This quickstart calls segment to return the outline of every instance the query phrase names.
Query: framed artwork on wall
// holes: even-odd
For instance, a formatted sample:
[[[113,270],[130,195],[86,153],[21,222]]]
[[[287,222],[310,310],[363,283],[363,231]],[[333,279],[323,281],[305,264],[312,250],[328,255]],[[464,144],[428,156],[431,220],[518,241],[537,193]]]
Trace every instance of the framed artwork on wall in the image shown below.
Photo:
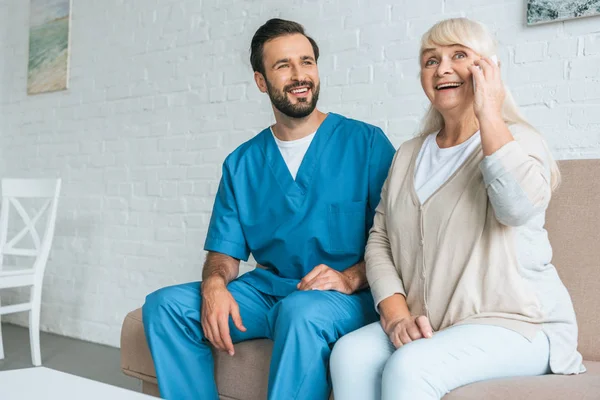
[[[30,0],[29,41],[28,75],[27,86],[27,94],[34,94],[64,90],[68,88],[69,68],[71,0]]]
[[[600,0],[528,0],[527,7],[527,21],[528,25],[547,23],[570,19],[587,17],[600,15]]]

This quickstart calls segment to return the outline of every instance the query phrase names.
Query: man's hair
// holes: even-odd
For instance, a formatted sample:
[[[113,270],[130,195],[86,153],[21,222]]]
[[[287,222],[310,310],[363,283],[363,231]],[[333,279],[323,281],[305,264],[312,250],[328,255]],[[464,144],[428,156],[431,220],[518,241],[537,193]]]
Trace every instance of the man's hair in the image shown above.
[[[305,34],[304,28],[301,24],[291,21],[276,18],[269,20],[257,30],[252,39],[251,46],[251,52],[250,59],[252,67],[255,72],[259,72],[266,77],[265,73],[265,69],[263,61],[263,52],[265,43],[278,37],[296,34],[300,34],[306,37],[312,45],[315,61],[317,61],[319,56],[319,48],[315,41],[310,37]]]

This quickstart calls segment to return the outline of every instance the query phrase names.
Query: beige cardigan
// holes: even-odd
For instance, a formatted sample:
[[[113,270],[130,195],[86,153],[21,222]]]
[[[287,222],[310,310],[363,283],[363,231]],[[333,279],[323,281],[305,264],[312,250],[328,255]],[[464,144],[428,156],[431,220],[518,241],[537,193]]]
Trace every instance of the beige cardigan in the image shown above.
[[[415,165],[417,156],[425,138],[419,137],[404,143],[397,152],[382,190],[381,198],[369,238],[365,255],[368,279],[376,306],[384,299],[396,293],[404,294],[411,314],[428,316],[435,332],[458,324],[479,323],[501,326],[518,332],[531,340],[541,328],[549,337],[551,351],[550,366],[554,373],[583,373],[582,357],[577,351],[577,327],[571,299],[551,262],[552,251],[544,227],[545,213],[551,194],[550,185],[549,154],[541,136],[527,127],[513,124],[510,128],[516,140],[507,144],[490,156],[484,157],[480,146],[462,165],[424,204],[420,204],[414,186]]]

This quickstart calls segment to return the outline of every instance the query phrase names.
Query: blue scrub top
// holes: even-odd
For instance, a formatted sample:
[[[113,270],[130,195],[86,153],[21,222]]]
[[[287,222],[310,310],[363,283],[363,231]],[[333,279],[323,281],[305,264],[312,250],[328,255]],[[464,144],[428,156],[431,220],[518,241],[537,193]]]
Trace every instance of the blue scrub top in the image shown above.
[[[380,200],[380,193],[395,152],[394,147],[380,128],[330,112],[318,129],[305,155],[294,181],[269,128],[243,144],[225,159],[204,249],[247,261],[251,252],[256,261],[267,268],[250,271],[239,278],[264,293],[277,296],[286,296],[295,290],[299,281],[317,265],[324,264],[339,271],[347,269],[363,259],[368,233],[372,225],[375,210]]]

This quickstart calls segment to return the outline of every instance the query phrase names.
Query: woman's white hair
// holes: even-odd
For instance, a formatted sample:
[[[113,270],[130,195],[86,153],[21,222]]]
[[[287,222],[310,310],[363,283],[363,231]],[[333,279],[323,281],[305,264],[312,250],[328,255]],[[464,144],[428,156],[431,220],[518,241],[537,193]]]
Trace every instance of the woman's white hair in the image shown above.
[[[458,44],[469,48],[482,56],[489,57],[497,53],[497,46],[494,38],[484,25],[475,21],[465,18],[453,18],[438,22],[422,36],[420,54],[426,49],[438,46],[454,45]],[[508,88],[504,84],[506,93],[502,111],[502,116],[507,125],[520,124],[524,125],[539,133],[521,114],[515,101]],[[420,135],[426,135],[441,130],[444,126],[444,120],[440,113],[431,104],[423,120]],[[557,163],[553,158],[549,149],[547,149],[551,165],[551,186],[553,190],[557,188],[560,182],[560,173]]]

